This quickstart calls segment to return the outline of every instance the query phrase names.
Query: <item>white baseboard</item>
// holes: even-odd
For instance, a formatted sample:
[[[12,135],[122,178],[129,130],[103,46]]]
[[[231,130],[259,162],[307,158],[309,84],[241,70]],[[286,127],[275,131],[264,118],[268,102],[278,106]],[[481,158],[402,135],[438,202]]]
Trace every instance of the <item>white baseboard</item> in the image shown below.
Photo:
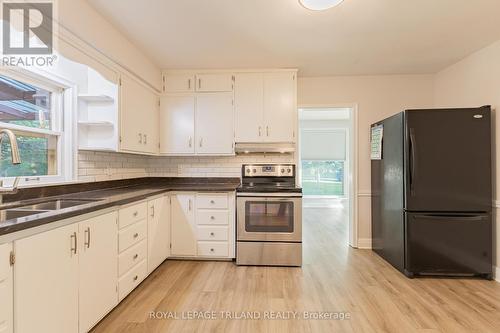
[[[500,282],[500,267],[496,266],[494,266],[494,277],[497,282]]]
[[[362,238],[358,239],[357,249],[372,249],[372,242],[371,238]]]

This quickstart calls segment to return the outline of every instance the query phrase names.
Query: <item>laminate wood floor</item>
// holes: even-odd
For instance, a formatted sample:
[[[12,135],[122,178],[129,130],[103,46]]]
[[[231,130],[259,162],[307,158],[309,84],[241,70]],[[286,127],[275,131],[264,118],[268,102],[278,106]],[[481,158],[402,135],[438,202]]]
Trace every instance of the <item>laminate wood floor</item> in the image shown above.
[[[95,328],[95,332],[330,332],[500,332],[500,283],[475,279],[421,278],[410,280],[397,271],[371,251],[351,249],[347,245],[347,226],[345,206],[337,203],[325,208],[309,205],[303,211],[304,237],[303,268],[240,267],[230,262],[166,261]],[[304,313],[311,315],[323,311],[348,313],[350,317],[346,320],[316,319],[304,319]],[[286,315],[288,311],[296,311],[300,319],[282,319],[268,319],[272,315]],[[229,311],[233,317],[246,315],[261,319],[222,319],[221,311]],[[187,319],[197,313],[193,311],[215,311],[203,314],[217,319]],[[177,316],[177,319],[151,318],[149,312],[158,312],[164,316]]]

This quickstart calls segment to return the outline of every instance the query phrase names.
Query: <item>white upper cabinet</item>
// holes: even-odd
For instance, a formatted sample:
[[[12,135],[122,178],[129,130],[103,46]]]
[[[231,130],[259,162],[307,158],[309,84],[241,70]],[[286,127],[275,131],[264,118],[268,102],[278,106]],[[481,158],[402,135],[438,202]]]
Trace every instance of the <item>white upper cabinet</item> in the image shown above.
[[[160,119],[159,123],[160,131],[160,154],[167,154],[178,155],[195,153],[194,143],[195,137],[195,96],[189,95],[169,95],[161,97],[160,110]]]
[[[235,99],[236,121],[235,132],[236,142],[247,143],[258,143],[262,142],[275,143],[288,143],[295,142],[295,130],[297,122],[296,97],[296,71],[280,71],[278,72],[254,73],[240,73],[235,75]]]
[[[264,109],[265,131],[264,142],[293,142],[294,138],[297,114],[296,105],[296,90],[295,73],[283,72],[285,73],[278,72],[274,73],[264,73]]]
[[[196,152],[199,154],[225,154],[229,155],[233,153],[234,141],[234,124],[233,97],[232,93],[207,93],[198,95],[196,101],[196,116],[195,120]]]
[[[262,141],[262,129],[264,121],[263,109],[264,85],[263,73],[243,73],[235,75],[235,109],[236,121],[235,126],[236,142],[258,142]]]
[[[196,74],[196,92],[231,92],[233,89],[233,85],[232,74],[221,73],[223,74]]]
[[[151,154],[156,154],[158,151],[158,135],[159,131],[158,124],[158,113],[159,103],[157,95],[151,90],[134,79],[124,75],[121,79],[121,83],[120,100],[121,104],[120,123],[120,134],[121,140],[120,149],[124,151]]]
[[[163,78],[164,85],[163,88],[163,93],[168,93],[191,92],[194,91],[195,85],[195,74],[173,74],[171,75],[164,75]]]
[[[13,333],[13,322],[14,318],[13,311],[13,270],[10,264],[10,256],[12,249],[12,243],[0,245],[0,333]]]

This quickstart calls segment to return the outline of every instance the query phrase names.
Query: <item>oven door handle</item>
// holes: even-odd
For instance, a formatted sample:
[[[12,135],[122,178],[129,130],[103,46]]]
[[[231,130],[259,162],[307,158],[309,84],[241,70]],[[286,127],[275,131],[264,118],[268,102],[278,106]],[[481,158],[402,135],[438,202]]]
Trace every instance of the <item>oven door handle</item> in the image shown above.
[[[302,193],[254,193],[238,192],[236,197],[264,197],[281,198],[279,197],[288,198],[302,198]]]

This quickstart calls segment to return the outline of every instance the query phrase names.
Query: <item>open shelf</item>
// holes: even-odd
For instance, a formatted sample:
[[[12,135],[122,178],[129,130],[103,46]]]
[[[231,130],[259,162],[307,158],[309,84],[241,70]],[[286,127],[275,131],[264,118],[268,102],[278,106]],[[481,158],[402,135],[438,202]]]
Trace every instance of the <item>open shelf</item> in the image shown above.
[[[113,127],[114,125],[112,122],[108,121],[78,121],[78,124],[82,126],[89,126],[98,127],[96,126],[105,127]]]
[[[111,97],[106,95],[93,95],[85,94],[81,94],[77,96],[79,99],[84,101],[87,102],[95,102],[106,103],[110,103],[114,102],[114,98]]]

